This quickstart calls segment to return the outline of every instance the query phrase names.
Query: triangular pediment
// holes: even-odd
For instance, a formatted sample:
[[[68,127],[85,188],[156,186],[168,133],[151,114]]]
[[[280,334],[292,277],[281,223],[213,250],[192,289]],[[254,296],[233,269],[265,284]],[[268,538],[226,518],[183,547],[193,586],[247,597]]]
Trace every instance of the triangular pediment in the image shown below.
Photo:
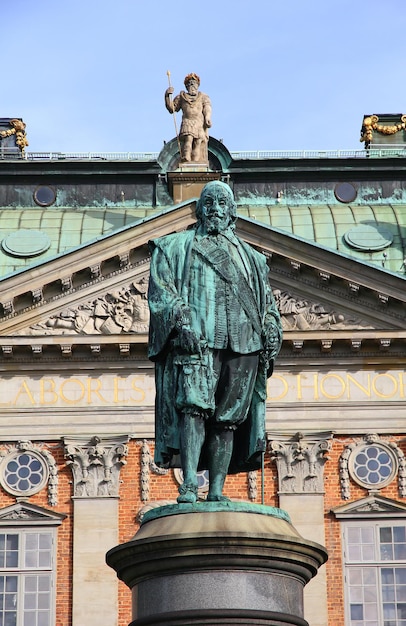
[[[0,525],[7,525],[12,524],[13,526],[20,525],[49,525],[53,526],[58,525],[66,518],[66,515],[50,511],[42,507],[26,502],[18,502],[16,504],[0,509]]]
[[[146,286],[149,274],[149,259],[148,240],[188,228],[194,221],[195,201],[190,201],[112,233],[89,244],[28,270],[3,279],[1,301],[3,312],[0,322],[0,337],[49,336],[79,336],[84,341],[93,335],[141,341],[147,332]],[[331,334],[335,339],[355,331],[365,333],[377,331],[402,333],[404,328],[405,279],[314,244],[242,216],[237,223],[237,234],[267,256],[270,269],[270,280],[281,311],[286,336],[300,337],[304,333]],[[138,309],[138,319],[130,321],[127,310],[132,307]]]
[[[332,509],[332,513],[339,519],[359,519],[375,517],[406,517],[406,503],[402,503],[394,500],[377,495],[371,495],[367,497]]]

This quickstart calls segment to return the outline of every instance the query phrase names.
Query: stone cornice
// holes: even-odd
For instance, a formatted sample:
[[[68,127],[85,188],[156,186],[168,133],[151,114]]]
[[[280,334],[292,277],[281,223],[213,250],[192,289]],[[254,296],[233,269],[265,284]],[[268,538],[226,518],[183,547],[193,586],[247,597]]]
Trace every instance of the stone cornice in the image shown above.
[[[68,361],[109,360],[147,360],[148,334],[101,335],[0,336],[0,363],[6,364],[13,360],[17,362],[28,361],[37,363],[63,360]],[[358,362],[363,355],[374,358],[374,363],[391,363],[395,358],[397,364],[406,363],[406,331],[393,330],[389,331],[365,330],[321,330],[317,331],[285,331],[283,348],[278,359],[279,363],[285,362],[289,363],[293,360],[297,363],[310,357],[320,362],[338,358]]]

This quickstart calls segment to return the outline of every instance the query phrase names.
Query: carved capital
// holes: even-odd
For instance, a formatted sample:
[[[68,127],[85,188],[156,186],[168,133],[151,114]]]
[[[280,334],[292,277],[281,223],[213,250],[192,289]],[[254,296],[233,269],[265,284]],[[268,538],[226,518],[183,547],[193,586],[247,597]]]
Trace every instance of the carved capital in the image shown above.
[[[96,497],[119,496],[119,476],[121,467],[126,463],[125,457],[128,453],[127,436],[122,436],[105,439],[96,436],[91,439],[76,439],[64,438],[66,463],[71,467],[73,476],[74,496],[81,497]]]
[[[323,481],[324,465],[329,458],[325,455],[331,448],[331,433],[308,437],[298,432],[294,437],[279,438],[279,440],[272,439],[270,443],[270,450],[271,458],[276,462],[278,473],[279,493],[324,493]]]

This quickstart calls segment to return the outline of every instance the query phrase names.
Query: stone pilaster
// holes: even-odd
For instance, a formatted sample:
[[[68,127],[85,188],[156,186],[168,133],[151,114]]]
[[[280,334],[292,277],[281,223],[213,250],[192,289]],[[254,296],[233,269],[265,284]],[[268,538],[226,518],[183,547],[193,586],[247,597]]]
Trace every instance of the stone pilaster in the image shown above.
[[[332,432],[306,434],[298,433],[293,436],[285,436],[268,434],[270,455],[277,465],[279,490],[279,506],[288,512],[296,529],[307,539],[324,543],[325,539],[324,516],[324,466],[328,458],[327,454],[331,447]],[[319,569],[319,575],[306,586],[304,594],[304,615],[310,626],[324,626],[328,622],[327,599],[327,587],[325,565]]]
[[[74,509],[73,520],[73,591],[72,626],[97,626],[101,624],[118,625],[117,587],[117,580],[105,566],[105,552],[118,542],[118,506],[120,469],[126,462],[128,436],[102,439],[98,437],[86,438],[64,439],[66,463],[72,468]]]

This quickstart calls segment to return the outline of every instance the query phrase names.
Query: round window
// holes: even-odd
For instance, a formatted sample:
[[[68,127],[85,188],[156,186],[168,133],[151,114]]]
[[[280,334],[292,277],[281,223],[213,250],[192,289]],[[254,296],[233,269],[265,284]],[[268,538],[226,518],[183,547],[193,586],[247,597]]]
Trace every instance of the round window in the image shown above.
[[[352,478],[363,487],[379,489],[389,484],[393,479],[397,472],[397,460],[391,449],[379,444],[357,447],[352,453],[349,462],[349,467]]]
[[[41,206],[50,206],[55,202],[56,198],[56,191],[52,187],[43,185],[45,186],[40,186],[35,189],[33,196],[36,203]]]
[[[198,492],[202,494],[206,493],[209,488],[209,474],[208,470],[203,470],[197,473],[198,487]],[[183,483],[183,473],[182,469],[175,469],[174,472],[175,477],[178,483],[181,484]]]
[[[353,184],[347,182],[343,182],[336,185],[334,192],[336,199],[344,203],[349,203],[354,201],[357,196],[357,191]]]
[[[24,495],[28,496],[39,492],[47,482],[48,478],[48,468],[45,462],[40,455],[38,455],[31,451],[24,451],[26,452],[12,454],[4,459],[0,476],[0,481],[4,489],[9,493],[20,496]]]

